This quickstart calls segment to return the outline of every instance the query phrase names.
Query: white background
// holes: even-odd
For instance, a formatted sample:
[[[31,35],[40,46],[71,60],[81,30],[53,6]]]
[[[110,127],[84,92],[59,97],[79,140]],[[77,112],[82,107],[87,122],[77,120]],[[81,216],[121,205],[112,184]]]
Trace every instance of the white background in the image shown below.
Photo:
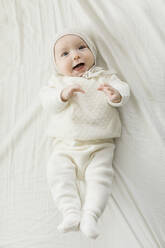
[[[82,247],[109,248],[138,247],[151,248],[165,247],[165,135],[165,19],[165,2],[160,0],[155,1],[151,0],[94,0],[46,0],[0,0],[0,141],[0,248],[53,248]],[[89,240],[80,233],[59,234],[56,229],[61,218],[51,197],[46,180],[46,163],[51,152],[51,144],[43,134],[48,120],[43,113],[38,97],[38,92],[41,87],[46,84],[52,70],[50,47],[56,32],[62,28],[74,26],[85,28],[92,34],[99,51],[98,60],[98,66],[114,67],[120,77],[130,85],[131,91],[130,101],[120,109],[121,118],[123,126],[121,139],[116,140],[116,149],[114,163],[116,174],[113,194],[99,223],[101,234],[96,241]]]

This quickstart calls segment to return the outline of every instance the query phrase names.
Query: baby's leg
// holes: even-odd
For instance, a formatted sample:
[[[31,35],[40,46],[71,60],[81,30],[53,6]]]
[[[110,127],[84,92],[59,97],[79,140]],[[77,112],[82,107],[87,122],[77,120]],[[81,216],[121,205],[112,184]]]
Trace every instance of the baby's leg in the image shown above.
[[[97,221],[99,217],[100,217],[104,210],[110,194],[111,187],[113,175],[112,163],[114,148],[114,143],[104,143],[102,148],[93,153],[94,156],[91,162],[87,168],[85,173],[86,189],[86,193],[85,200],[83,208],[83,216],[80,225],[80,230],[87,236],[91,238],[96,238],[99,234],[97,228]]]
[[[80,221],[80,212],[81,204],[76,183],[76,176],[75,169],[74,165],[68,155],[67,155],[63,152],[55,152],[51,157],[50,161],[48,162],[47,171],[47,177],[51,192],[53,196],[53,198],[58,209],[62,214],[63,216],[63,222],[58,226],[58,230],[62,232],[74,231],[78,230]]]

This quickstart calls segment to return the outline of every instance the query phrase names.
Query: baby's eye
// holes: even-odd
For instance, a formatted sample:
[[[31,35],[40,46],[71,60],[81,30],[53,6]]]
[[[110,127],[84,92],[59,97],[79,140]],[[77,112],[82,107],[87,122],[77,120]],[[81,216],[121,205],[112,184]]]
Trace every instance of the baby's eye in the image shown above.
[[[82,44],[79,48],[80,50],[85,48],[84,44],[83,46]]]
[[[68,55],[68,52],[63,52],[61,56],[65,56]]]

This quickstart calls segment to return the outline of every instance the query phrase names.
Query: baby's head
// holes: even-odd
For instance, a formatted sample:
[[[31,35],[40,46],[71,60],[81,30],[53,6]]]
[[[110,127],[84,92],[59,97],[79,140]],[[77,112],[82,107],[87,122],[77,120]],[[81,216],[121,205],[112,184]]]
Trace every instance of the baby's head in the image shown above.
[[[78,32],[72,32],[64,32],[58,35],[54,43],[53,48],[53,57],[55,64],[56,70],[61,74],[67,76],[80,77],[94,65],[95,65],[96,61],[96,50],[95,46],[91,40],[83,34]]]

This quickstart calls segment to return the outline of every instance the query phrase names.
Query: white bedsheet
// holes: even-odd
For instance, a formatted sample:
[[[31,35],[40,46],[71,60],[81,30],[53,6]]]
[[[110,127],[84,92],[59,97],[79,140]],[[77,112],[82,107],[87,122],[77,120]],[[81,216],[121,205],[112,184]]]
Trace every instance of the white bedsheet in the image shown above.
[[[21,0],[0,0],[0,104],[1,122],[0,135],[1,139],[0,154],[0,248],[59,248],[69,247],[140,248],[165,248],[165,108],[165,2],[161,0],[133,0],[118,1],[114,0],[85,0]],[[131,88],[131,99],[120,111],[123,129],[121,138],[117,140],[114,166],[116,173],[112,196],[99,224],[101,231],[100,237],[95,241],[88,240],[80,233],[59,234],[56,229],[57,225],[61,218],[55,207],[47,186],[45,173],[47,160],[51,151],[51,143],[43,134],[48,120],[43,114],[38,97],[38,90],[46,83],[52,69],[51,62],[50,45],[56,31],[73,25],[88,27],[100,52],[98,64],[102,66],[113,66],[123,80],[127,81]]]

